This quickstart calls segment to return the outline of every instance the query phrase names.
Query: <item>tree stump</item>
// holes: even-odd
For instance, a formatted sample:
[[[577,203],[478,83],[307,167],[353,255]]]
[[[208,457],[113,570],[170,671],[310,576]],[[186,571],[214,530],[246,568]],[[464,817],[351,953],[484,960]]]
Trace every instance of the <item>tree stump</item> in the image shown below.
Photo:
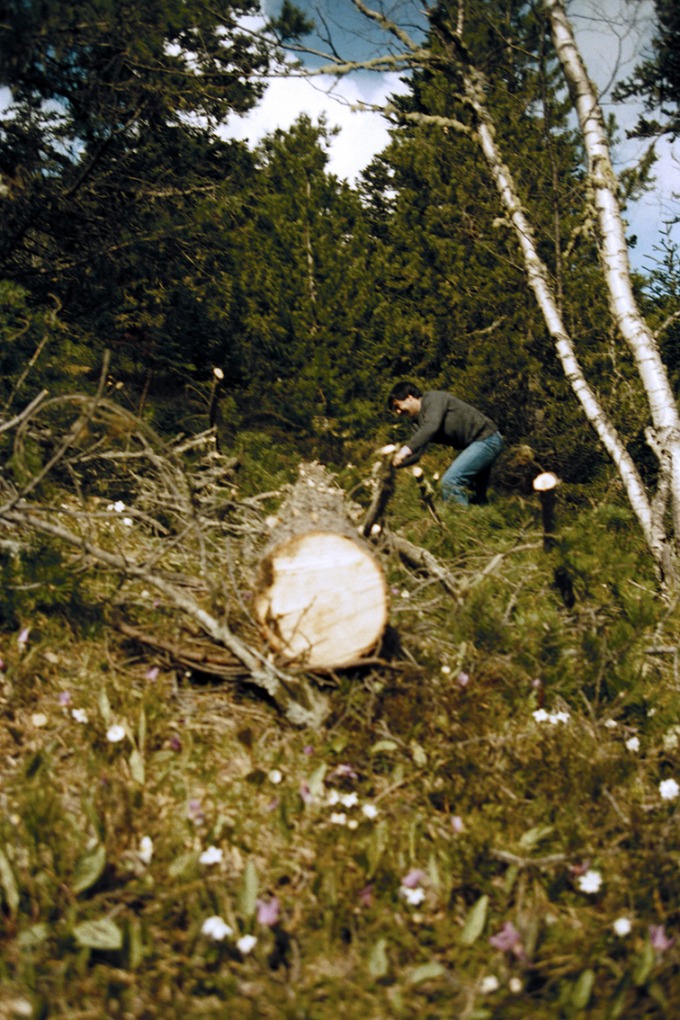
[[[388,595],[384,573],[369,544],[360,539],[342,491],[319,464],[305,464],[300,469],[300,477],[272,522],[272,540],[261,561],[254,603],[255,615],[269,644],[288,663],[314,670],[330,670],[357,663],[377,646],[388,620]]]

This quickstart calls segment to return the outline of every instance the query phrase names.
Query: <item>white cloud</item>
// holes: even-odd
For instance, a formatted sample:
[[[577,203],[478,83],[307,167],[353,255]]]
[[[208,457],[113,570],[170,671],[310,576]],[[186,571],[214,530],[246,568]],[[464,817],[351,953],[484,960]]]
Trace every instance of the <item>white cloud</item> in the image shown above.
[[[301,114],[307,114],[314,123],[324,114],[329,128],[340,127],[340,133],[331,140],[328,170],[342,179],[354,184],[358,175],[389,142],[389,123],[379,112],[358,109],[361,105],[382,106],[389,96],[406,90],[396,73],[370,76],[361,74],[338,82],[329,76],[309,78],[280,78],[271,83],[257,107],[244,118],[232,118],[222,133],[228,137],[247,141],[251,147],[277,129],[288,130]]]

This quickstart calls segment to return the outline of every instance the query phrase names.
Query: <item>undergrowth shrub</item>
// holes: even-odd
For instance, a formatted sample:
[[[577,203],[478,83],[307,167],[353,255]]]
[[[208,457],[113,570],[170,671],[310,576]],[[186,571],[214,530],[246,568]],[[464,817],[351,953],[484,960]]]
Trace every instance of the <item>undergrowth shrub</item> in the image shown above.
[[[435,556],[452,583],[450,588],[396,556],[387,539],[375,548],[389,582],[394,651],[361,668],[314,678],[329,696],[332,712],[323,728],[295,730],[257,693],[229,680],[210,680],[178,662],[169,651],[124,638],[106,621],[112,604],[177,645],[196,636],[160,594],[66,555],[49,541],[4,562],[9,595],[0,630],[1,765],[0,866],[0,1013],[29,1016],[344,1018],[468,1017],[472,1020],[668,1018],[680,1008],[677,986],[680,878],[677,864],[680,732],[677,717],[677,609],[656,590],[643,544],[618,507],[558,504],[559,542],[545,549],[537,504],[518,497],[432,519],[407,475],[400,477],[386,523]],[[216,600],[254,645],[259,640],[248,616],[248,579],[238,535],[209,537],[201,560],[167,505],[162,524],[172,536],[169,569],[207,602]],[[260,524],[295,473],[289,451],[255,432],[240,437],[240,471],[225,490],[223,509],[263,493]],[[140,558],[158,555],[148,495],[141,482],[124,494],[130,523],[100,504],[116,491],[91,492],[78,506],[95,507],[87,524],[105,548]],[[575,597],[569,606],[554,579],[558,566],[569,572]],[[74,496],[65,488],[54,515]],[[87,612],[103,624],[83,629]]]

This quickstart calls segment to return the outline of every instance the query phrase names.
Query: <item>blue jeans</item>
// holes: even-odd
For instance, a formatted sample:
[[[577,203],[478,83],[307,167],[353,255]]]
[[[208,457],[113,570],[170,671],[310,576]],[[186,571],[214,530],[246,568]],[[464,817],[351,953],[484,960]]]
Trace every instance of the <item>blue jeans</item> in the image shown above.
[[[506,445],[499,431],[487,438],[473,442],[458,455],[441,478],[441,484],[444,500],[466,505],[471,501],[475,503],[485,503],[491,468],[494,462]],[[472,501],[468,495],[468,489],[473,491]]]

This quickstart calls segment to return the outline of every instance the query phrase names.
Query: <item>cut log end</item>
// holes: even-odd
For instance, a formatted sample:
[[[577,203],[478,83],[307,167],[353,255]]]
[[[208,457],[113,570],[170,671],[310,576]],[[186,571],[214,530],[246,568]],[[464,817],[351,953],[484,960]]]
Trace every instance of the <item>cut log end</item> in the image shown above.
[[[311,669],[334,669],[353,663],[374,649],[382,636],[388,619],[388,597],[384,574],[367,547],[343,535],[328,531],[308,531],[285,540],[271,551],[261,565],[260,580],[255,599],[255,614],[271,646],[286,660]]]

